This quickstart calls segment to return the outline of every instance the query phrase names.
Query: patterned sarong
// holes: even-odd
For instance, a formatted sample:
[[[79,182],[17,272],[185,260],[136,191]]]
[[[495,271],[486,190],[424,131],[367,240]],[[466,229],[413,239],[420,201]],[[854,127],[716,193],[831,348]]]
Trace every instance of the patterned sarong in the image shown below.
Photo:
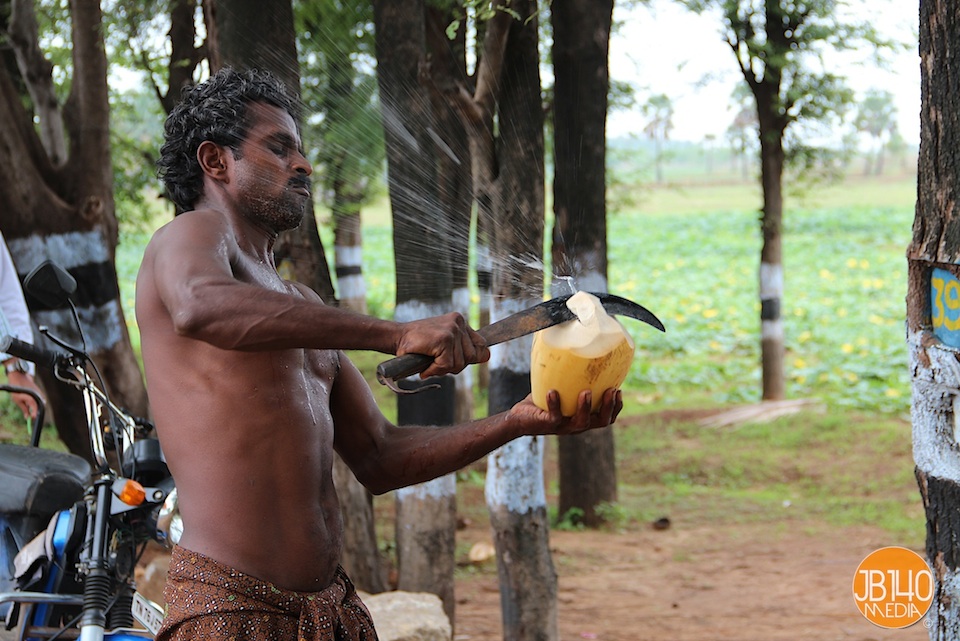
[[[356,593],[354,586],[342,568],[338,567],[333,583],[323,591],[313,593],[284,590],[233,569],[206,556],[178,547],[173,550],[164,595],[167,611],[162,627],[156,638],[160,641],[208,640],[213,641],[378,641],[370,614]]]

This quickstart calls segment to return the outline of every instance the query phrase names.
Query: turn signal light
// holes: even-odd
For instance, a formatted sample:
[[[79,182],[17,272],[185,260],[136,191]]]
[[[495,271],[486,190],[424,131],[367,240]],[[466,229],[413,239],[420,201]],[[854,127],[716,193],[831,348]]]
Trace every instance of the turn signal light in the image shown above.
[[[123,503],[133,506],[137,506],[143,503],[145,499],[145,490],[141,484],[133,480],[127,479],[117,496]]]

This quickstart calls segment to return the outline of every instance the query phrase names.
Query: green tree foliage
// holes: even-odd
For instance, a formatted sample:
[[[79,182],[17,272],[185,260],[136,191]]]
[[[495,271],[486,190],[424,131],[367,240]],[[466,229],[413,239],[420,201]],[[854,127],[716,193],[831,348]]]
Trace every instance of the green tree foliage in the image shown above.
[[[663,146],[668,139],[673,126],[673,120],[674,108],[671,100],[665,93],[652,95],[642,107],[641,111],[647,119],[647,123],[644,129],[644,134],[653,141],[655,152],[654,160],[656,175],[656,182],[661,185],[664,181],[663,170],[664,155]]]
[[[294,6],[301,63],[302,93],[305,109],[305,140],[315,143],[308,151],[325,187],[323,196],[331,206],[335,191],[342,191],[340,203],[348,202],[357,210],[379,192],[385,154],[375,72],[373,9],[371,4],[331,0],[318,1]]]
[[[899,46],[896,42],[882,37],[871,22],[849,20],[845,8],[848,3],[841,0],[678,0],[681,4],[696,13],[717,15],[722,25],[721,35],[731,49],[746,84],[754,95],[769,112],[772,128],[766,135],[781,135],[787,160],[810,166],[819,152],[821,158],[829,156],[829,150],[808,143],[818,134],[840,125],[854,101],[854,92],[846,85],[846,79],[832,71],[831,58],[836,52],[871,49],[880,61],[884,51]]]
[[[883,169],[884,150],[887,145],[893,142],[898,135],[897,120],[897,110],[894,103],[894,97],[892,93],[886,90],[870,89],[860,104],[853,124],[857,131],[868,135],[873,143],[873,157],[868,157],[866,173],[881,174]]]

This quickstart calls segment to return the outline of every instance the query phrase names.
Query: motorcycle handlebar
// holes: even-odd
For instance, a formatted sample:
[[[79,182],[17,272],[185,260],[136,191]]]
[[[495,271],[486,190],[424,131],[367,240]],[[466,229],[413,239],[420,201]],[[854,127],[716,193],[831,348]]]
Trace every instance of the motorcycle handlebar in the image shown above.
[[[50,350],[27,343],[9,335],[3,335],[0,339],[0,351],[25,360],[33,362],[40,366],[46,367],[52,369],[70,357],[66,353]]]

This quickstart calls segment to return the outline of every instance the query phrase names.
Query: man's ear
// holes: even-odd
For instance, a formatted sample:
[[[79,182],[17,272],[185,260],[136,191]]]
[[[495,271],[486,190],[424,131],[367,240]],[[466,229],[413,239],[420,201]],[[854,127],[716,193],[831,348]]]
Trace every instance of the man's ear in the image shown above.
[[[197,152],[197,157],[200,167],[204,174],[216,180],[228,181],[227,172],[229,166],[232,159],[226,148],[219,145],[211,141],[204,141],[199,146]]]

